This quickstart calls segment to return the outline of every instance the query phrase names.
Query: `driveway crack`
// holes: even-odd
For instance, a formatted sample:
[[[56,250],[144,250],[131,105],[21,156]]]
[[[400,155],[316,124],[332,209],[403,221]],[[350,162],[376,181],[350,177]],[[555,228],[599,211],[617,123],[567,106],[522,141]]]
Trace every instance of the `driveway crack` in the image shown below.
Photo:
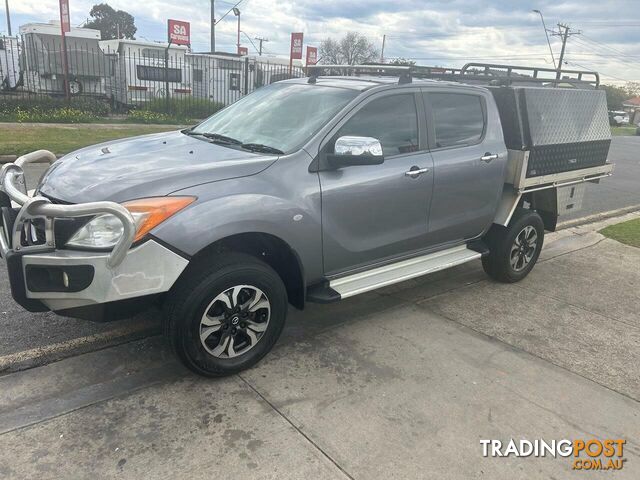
[[[238,374],[237,376],[257,395],[272,409],[281,417],[293,428],[310,444],[346,476],[349,480],[355,480],[353,476],[343,467],[327,452],[308,435],[304,432],[284,413],[280,410],[247,380],[242,375]]]

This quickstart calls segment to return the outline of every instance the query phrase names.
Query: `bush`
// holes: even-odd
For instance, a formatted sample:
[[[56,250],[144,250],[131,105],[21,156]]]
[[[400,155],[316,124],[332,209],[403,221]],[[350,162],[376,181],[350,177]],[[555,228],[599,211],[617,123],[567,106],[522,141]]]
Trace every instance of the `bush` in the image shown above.
[[[165,114],[177,119],[202,119],[208,117],[225,106],[223,104],[205,99],[201,99],[189,97],[183,98],[170,98],[168,102],[166,98],[156,98],[144,104],[141,108],[143,110]]]
[[[4,114],[16,113],[18,110],[23,111],[28,111],[32,110],[40,112],[48,112],[63,109],[71,109],[87,113],[97,117],[109,115],[110,111],[109,105],[106,102],[91,98],[78,97],[74,97],[67,101],[66,99],[58,97],[38,96],[20,98],[0,96],[0,111]]]
[[[84,123],[95,121],[98,117],[91,113],[72,108],[61,108],[49,110],[41,110],[36,108],[26,109],[18,108],[10,112],[0,111],[0,119],[6,121],[13,121],[21,123]]]
[[[147,110],[133,110],[128,113],[127,120],[135,123],[139,123],[160,124],[165,123],[170,124],[175,123],[175,119],[165,114]]]

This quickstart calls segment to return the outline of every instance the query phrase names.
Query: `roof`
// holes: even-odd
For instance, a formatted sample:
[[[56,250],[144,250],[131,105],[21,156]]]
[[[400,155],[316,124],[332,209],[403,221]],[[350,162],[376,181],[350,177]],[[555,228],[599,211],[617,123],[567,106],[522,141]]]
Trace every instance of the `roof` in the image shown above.
[[[316,77],[315,85],[320,85],[345,88],[363,91],[377,86],[390,85],[397,85],[403,87],[414,85],[429,85],[452,86],[458,87],[463,86],[468,86],[474,88],[482,88],[481,86],[464,84],[457,82],[451,82],[440,80],[425,79],[413,78],[410,83],[399,83],[399,76],[370,76],[361,75],[357,76],[320,76]],[[286,80],[291,83],[308,83],[309,77]]]
[[[168,46],[168,42],[158,42],[146,41],[131,39],[110,39],[108,40],[103,40],[99,42],[102,47],[109,46],[107,47],[112,48],[115,50],[121,45],[131,45],[141,47],[163,49]],[[181,45],[171,44],[169,49],[176,50],[187,50],[187,46]]]
[[[640,107],[640,97],[634,97],[623,102],[623,106],[631,106]]]
[[[21,25],[19,29],[21,34],[30,34],[28,33],[51,35],[61,36],[61,29],[60,22],[51,20],[49,23],[29,23]],[[70,31],[65,34],[68,37],[87,38],[100,40],[101,36],[100,30],[78,27],[71,27]]]

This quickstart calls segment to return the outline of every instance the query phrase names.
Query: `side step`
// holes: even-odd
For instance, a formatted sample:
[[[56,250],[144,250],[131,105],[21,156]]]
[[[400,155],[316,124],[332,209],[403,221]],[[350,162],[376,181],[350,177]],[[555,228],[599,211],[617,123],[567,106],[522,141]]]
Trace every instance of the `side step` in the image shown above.
[[[448,268],[477,259],[481,258],[481,252],[470,249],[465,245],[463,245],[434,253],[401,261],[348,276],[330,280],[328,288],[336,293],[343,299],[362,293]]]

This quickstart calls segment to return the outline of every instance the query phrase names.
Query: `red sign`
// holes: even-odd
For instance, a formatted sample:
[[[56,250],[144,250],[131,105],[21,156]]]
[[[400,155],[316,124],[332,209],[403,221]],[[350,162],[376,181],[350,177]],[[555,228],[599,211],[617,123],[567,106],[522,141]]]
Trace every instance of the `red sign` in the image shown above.
[[[248,49],[249,48],[240,46],[239,48],[238,46],[238,54],[241,56],[247,56],[248,54]]]
[[[306,51],[306,65],[314,65],[316,64],[318,60],[317,55],[317,48],[315,47],[307,46]]]
[[[190,23],[188,22],[170,19],[168,21],[168,38],[170,43],[178,45],[190,45]]]
[[[59,0],[60,15],[61,29],[63,34],[70,31],[70,21],[69,4],[69,0]]]
[[[291,36],[290,59],[302,59],[303,43],[303,32],[293,33],[292,32]]]

